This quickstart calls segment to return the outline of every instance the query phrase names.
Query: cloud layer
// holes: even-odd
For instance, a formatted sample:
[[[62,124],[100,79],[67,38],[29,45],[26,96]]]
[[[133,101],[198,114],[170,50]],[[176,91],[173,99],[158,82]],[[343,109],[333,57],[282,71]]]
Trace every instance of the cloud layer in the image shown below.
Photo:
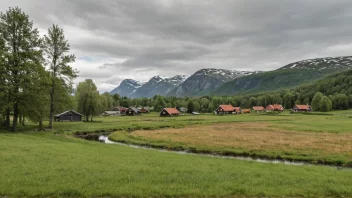
[[[294,61],[310,58],[329,56],[340,56],[351,55],[352,47],[352,1],[348,0],[265,0],[191,0],[106,0],[102,1],[88,0],[30,0],[2,0],[0,4],[3,13],[7,7],[19,6],[29,15],[43,34],[49,26],[54,23],[65,29],[66,36],[77,59],[73,66],[80,71],[78,82],[88,78],[93,79],[101,92],[109,91],[115,87],[125,78],[132,78],[138,80],[145,81],[155,75],[161,75],[170,76],[180,74],[188,75],[202,68],[218,68],[244,70],[272,70]]]

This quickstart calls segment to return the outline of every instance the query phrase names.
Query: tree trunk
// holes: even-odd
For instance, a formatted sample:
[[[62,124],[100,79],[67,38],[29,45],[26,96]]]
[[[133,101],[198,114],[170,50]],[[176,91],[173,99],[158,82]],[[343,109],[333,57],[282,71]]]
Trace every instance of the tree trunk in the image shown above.
[[[6,116],[4,124],[4,127],[9,128],[10,128],[10,110],[9,106],[6,110]]]
[[[25,117],[26,116],[22,115],[22,121],[21,122],[22,126],[25,126]]]
[[[39,122],[39,129],[43,129],[43,121],[41,119]]]
[[[18,101],[15,101],[14,106],[14,110],[13,121],[12,128],[12,132],[16,132],[17,128],[18,119],[19,113]]]
[[[48,128],[50,129],[54,128],[52,127],[53,123],[54,105],[54,91],[55,86],[53,83],[53,85],[50,92],[50,109],[49,120],[49,124]]]

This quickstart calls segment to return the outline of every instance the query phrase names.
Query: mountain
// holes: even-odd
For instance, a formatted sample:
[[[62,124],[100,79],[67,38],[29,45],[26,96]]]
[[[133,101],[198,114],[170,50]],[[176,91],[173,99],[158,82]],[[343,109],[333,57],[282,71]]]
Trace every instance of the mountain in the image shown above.
[[[176,75],[178,76],[170,77],[156,76],[152,78],[146,83],[139,88],[133,93],[131,95],[132,98],[149,97],[147,98],[152,97],[156,95],[162,95],[164,96],[173,89],[179,85],[184,82],[187,77],[188,76],[180,75]]]
[[[131,79],[126,79],[119,83],[121,84],[109,93],[112,94],[119,94],[121,96],[131,97],[132,92],[133,93],[145,83],[141,82]]]
[[[267,91],[273,91],[285,88],[289,88],[297,86],[304,83],[311,82],[327,75],[333,73],[345,70],[352,68],[352,56],[346,57],[333,57],[310,59],[292,63],[285,66],[277,70],[266,72],[254,74],[238,78],[228,82],[224,84],[216,90],[211,93],[214,95],[231,95],[240,94],[257,93]]]
[[[205,95],[224,84],[224,83],[242,76],[248,75],[259,72],[239,71],[235,71],[222,69],[206,68],[207,69],[202,69],[198,71],[188,78],[181,84],[167,94],[169,96],[175,96],[179,97],[188,96],[196,96]]]

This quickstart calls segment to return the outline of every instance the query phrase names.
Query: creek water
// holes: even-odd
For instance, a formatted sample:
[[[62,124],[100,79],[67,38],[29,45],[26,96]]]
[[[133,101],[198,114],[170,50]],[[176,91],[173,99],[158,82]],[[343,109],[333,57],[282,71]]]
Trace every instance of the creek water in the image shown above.
[[[181,154],[193,155],[220,158],[236,159],[238,160],[253,161],[263,163],[283,164],[300,166],[304,165],[307,166],[314,165],[312,164],[301,162],[295,162],[283,160],[273,160],[254,158],[249,157],[229,156],[225,156],[213,154],[202,154],[189,152],[183,151],[173,151],[171,150],[154,148],[146,146],[141,146],[123,143],[111,141],[107,136],[99,136],[99,141],[108,144],[114,144],[131,147],[133,148],[142,149],[155,150],[161,152],[167,152]]]

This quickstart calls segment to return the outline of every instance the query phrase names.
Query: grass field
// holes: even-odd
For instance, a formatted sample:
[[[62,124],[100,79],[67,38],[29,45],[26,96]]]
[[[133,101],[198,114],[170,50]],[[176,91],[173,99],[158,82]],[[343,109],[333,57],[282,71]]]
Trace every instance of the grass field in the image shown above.
[[[0,165],[1,169],[0,180],[0,196],[29,196],[34,197],[38,196],[45,197],[70,196],[74,197],[81,196],[109,196],[144,197],[157,196],[162,197],[177,196],[181,197],[214,196],[219,197],[256,196],[270,196],[285,197],[309,196],[313,197],[324,196],[338,197],[343,196],[347,197],[352,195],[352,171],[348,169],[338,169],[329,167],[313,166],[294,166],[279,164],[268,164],[228,159],[222,159],[198,156],[184,155],[132,148],[116,145],[110,145],[73,138],[73,137],[40,132],[29,134],[0,134]]]
[[[161,118],[154,114],[132,117],[115,117],[97,118],[97,122],[89,123],[54,123],[55,130],[50,132],[34,132],[35,126],[28,122],[22,129],[22,133],[14,133],[4,132],[0,133],[0,196],[59,197],[95,196],[128,197],[168,197],[172,196],[185,197],[235,197],[239,196],[260,197],[266,196],[275,197],[300,197],[304,196],[315,197],[352,197],[352,169],[347,169],[310,165],[295,166],[280,164],[272,164],[190,155],[185,155],[125,147],[118,145],[110,145],[74,138],[72,132],[93,132],[97,130],[121,130],[110,137],[139,144],[143,143],[182,147],[195,147],[192,149],[207,149],[211,151],[233,151],[268,156],[283,156],[305,157],[308,161],[322,159],[337,163],[350,163],[351,157],[352,111],[339,111],[326,115],[292,115],[287,113],[280,115],[244,115],[224,116],[204,115]]]

